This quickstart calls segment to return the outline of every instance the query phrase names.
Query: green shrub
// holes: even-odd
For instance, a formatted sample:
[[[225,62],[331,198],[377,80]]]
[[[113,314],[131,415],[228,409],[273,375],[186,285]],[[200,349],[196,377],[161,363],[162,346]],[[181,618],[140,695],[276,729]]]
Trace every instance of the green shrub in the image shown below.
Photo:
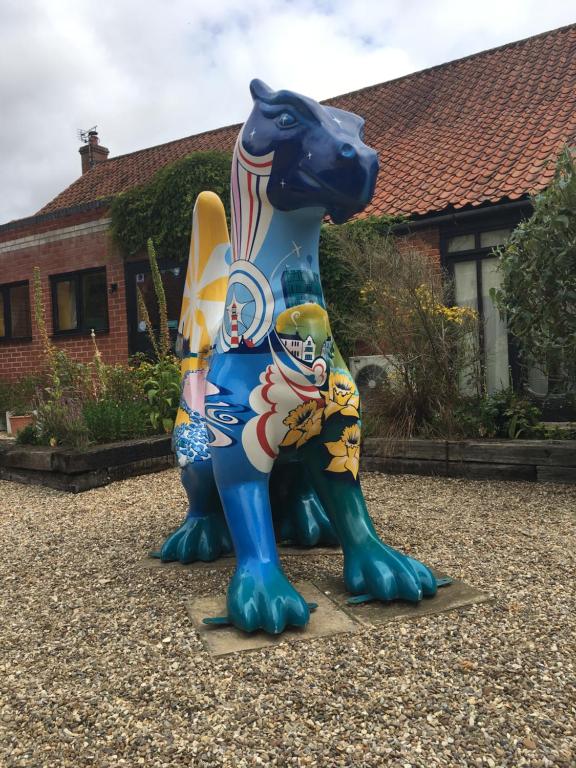
[[[564,392],[576,388],[576,153],[565,147],[559,158],[554,179],[546,190],[533,199],[534,214],[514,230],[507,244],[498,249],[502,288],[490,290],[493,297],[506,320],[511,333],[516,337],[522,362],[527,367],[534,365],[548,374],[551,391]]]
[[[473,437],[519,439],[538,438],[546,437],[546,431],[541,422],[541,411],[533,402],[517,394],[511,389],[507,389],[479,398],[466,400],[460,406],[455,409],[455,420],[459,425],[462,436]]]
[[[38,432],[37,428],[35,424],[29,424],[22,429],[18,433],[16,437],[16,443],[22,445],[35,445],[40,443],[40,436]]]
[[[103,443],[144,437],[152,431],[149,419],[149,413],[145,402],[126,401],[119,403],[112,400],[90,401],[83,405],[83,417],[87,427],[90,440],[97,443]]]
[[[89,431],[82,414],[82,405],[79,399],[68,396],[63,396],[58,400],[48,397],[44,399],[40,395],[38,403],[36,422],[40,443],[55,446],[69,446],[75,448],[85,448],[89,443]]]
[[[149,406],[149,419],[154,431],[169,433],[173,428],[179,404],[180,394],[180,365],[178,359],[172,356],[168,356],[147,367],[149,374],[144,386]]]

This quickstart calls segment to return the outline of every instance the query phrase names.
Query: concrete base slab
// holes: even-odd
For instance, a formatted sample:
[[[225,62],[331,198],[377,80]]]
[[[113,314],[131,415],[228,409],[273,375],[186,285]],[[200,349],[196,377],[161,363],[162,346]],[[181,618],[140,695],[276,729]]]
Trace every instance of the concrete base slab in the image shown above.
[[[455,578],[450,585],[439,588],[436,595],[431,598],[426,598],[417,604],[401,601],[386,603],[375,601],[358,605],[348,605],[346,602],[350,595],[346,590],[343,579],[331,577],[313,582],[319,590],[352,618],[365,626],[372,626],[406,618],[413,619],[457,609],[474,604],[484,603],[494,598],[491,595],[475,588]],[[435,571],[435,577],[440,578],[445,575]]]
[[[147,556],[141,562],[143,567],[153,569],[157,568],[168,569],[179,569],[183,568],[192,570],[197,569],[225,569],[233,566],[235,562],[235,558],[233,554],[223,556],[216,560],[209,562],[203,562],[199,561],[185,565],[179,562],[163,562],[158,558]],[[279,546],[278,551],[281,558],[291,556],[297,556],[308,557],[332,555],[342,555],[342,550],[338,547],[321,547],[307,548],[287,546]]]
[[[262,632],[245,633],[233,627],[202,624],[203,618],[226,615],[226,601],[225,596],[194,598],[187,603],[187,610],[193,624],[210,654],[217,656],[274,646],[281,644],[358,631],[359,624],[310,582],[300,582],[293,584],[307,601],[318,603],[318,608],[312,613],[308,626],[304,628],[292,628],[275,637]]]

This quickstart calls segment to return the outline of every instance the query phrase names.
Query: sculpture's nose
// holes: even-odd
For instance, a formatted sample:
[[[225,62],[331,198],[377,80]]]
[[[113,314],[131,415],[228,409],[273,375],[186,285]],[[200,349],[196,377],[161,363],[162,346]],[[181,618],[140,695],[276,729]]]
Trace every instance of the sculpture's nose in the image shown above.
[[[339,150],[339,156],[344,159],[349,160],[354,159],[357,155],[355,148],[351,144],[347,143],[343,143]]]

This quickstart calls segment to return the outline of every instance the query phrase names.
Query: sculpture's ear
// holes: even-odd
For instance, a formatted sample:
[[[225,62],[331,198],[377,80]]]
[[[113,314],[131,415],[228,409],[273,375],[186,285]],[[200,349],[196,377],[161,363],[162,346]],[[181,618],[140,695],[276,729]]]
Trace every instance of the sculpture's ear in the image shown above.
[[[250,84],[250,89],[251,95],[254,101],[258,101],[266,103],[271,103],[274,99],[275,92],[260,79],[253,79]]]

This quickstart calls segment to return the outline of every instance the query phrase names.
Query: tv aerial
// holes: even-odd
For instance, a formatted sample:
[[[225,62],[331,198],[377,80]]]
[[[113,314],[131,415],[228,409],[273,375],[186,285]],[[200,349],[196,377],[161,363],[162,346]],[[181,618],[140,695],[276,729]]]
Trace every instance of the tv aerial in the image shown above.
[[[89,143],[89,139],[91,135],[97,134],[97,127],[96,125],[86,130],[82,129],[78,129],[77,133],[80,141],[85,144]]]

